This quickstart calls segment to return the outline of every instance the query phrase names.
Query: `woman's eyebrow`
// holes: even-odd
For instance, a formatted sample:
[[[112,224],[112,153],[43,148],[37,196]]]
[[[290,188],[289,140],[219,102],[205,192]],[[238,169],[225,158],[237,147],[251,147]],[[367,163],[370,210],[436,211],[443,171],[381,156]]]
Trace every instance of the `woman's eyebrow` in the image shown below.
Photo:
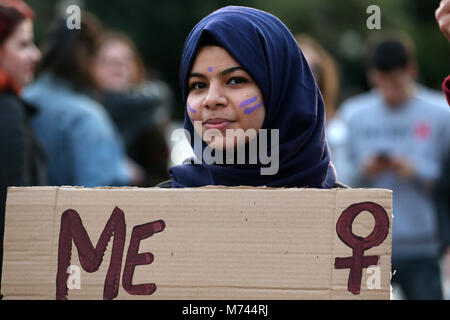
[[[191,73],[189,76],[189,78],[193,77],[206,78],[206,76],[200,73]]]
[[[245,71],[245,69],[244,68],[240,66],[235,66],[237,67],[232,67],[221,72],[220,74],[222,77],[234,72],[238,70],[242,70]]]
[[[242,67],[240,66],[236,66],[227,69],[221,72],[220,71],[220,76],[223,77],[229,74],[239,70],[245,71],[246,70]],[[206,78],[208,77],[204,76],[206,75],[196,72],[189,74],[189,78],[193,77]]]

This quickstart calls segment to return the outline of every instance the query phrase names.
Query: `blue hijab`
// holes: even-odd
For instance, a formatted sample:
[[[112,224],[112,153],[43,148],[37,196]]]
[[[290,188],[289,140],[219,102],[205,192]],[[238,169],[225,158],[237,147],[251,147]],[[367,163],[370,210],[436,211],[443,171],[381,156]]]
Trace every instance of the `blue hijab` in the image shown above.
[[[222,46],[251,76],[262,92],[266,110],[265,118],[262,129],[279,129],[279,172],[274,175],[261,175],[260,171],[261,165],[245,165],[239,164],[231,165],[187,164],[171,167],[172,187],[177,188],[212,185],[235,186],[300,187],[333,188],[336,181],[336,174],[330,159],[330,153],[324,132],[325,116],[324,104],[309,67],[294,38],[286,26],[276,17],[263,11],[247,7],[229,6],[212,13],[197,24],[188,36],[184,47],[180,72],[180,79],[183,101],[186,106],[188,91],[188,79],[201,41],[206,35]],[[184,126],[192,138],[196,134],[186,111]],[[193,147],[194,138],[190,140]],[[207,146],[203,142],[203,149]]]

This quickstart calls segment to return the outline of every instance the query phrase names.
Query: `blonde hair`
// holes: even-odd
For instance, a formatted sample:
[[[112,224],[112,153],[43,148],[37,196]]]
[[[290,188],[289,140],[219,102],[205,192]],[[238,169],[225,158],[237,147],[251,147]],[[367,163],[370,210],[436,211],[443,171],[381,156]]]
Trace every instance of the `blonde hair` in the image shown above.
[[[124,33],[116,31],[108,31],[103,34],[99,40],[98,47],[98,51],[106,44],[110,42],[119,42],[126,45],[131,51],[133,55],[133,60],[136,65],[137,69],[137,73],[133,80],[133,85],[139,85],[145,82],[147,77],[145,65],[137,47],[133,40],[128,36]]]

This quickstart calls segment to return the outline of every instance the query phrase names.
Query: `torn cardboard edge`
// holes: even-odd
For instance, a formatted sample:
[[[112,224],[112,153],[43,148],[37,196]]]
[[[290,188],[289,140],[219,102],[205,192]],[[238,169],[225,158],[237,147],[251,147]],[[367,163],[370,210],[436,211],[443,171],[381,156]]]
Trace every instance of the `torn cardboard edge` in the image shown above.
[[[117,274],[121,281],[118,286],[117,299],[124,299],[247,299],[390,299],[390,255],[392,192],[384,189],[284,189],[212,187],[189,189],[128,188],[36,187],[32,188],[11,188],[8,197],[5,239],[5,257],[2,289],[6,299],[13,298],[23,299],[30,296],[51,299],[55,298],[55,282],[60,250],[62,214],[70,208],[76,211],[94,248],[115,206],[122,210],[126,225],[121,267]],[[345,265],[353,252],[336,234],[336,223],[345,209],[362,201],[378,202],[386,211],[389,219],[389,233],[384,243],[365,252],[363,256],[379,256],[380,287],[371,291],[361,287],[359,294],[350,293],[348,287],[350,266]],[[111,242],[115,237],[110,237],[103,261],[93,274],[85,272],[72,238],[67,238],[71,246],[71,264],[80,267],[85,290],[68,290],[69,299],[101,299],[111,257]],[[137,242],[138,250],[133,251],[136,256],[150,251],[155,257],[154,262],[136,265],[130,279],[129,253],[135,227],[149,225],[160,220],[165,221],[165,229]],[[153,293],[145,296],[133,294],[133,285],[152,284],[156,285]],[[370,230],[370,214],[368,219],[355,219],[354,230]],[[370,276],[364,273],[359,275],[360,286],[365,286]],[[336,269],[334,259],[342,259],[341,269]]]
[[[366,191],[368,190],[382,192],[388,192],[392,194],[392,190],[380,188],[374,188],[370,189],[362,188],[335,188],[329,189],[307,188],[308,187],[300,188],[288,188],[282,187],[278,188],[272,187],[267,187],[237,186],[233,187],[216,185],[217,186],[208,186],[192,188],[166,188],[150,187],[146,188],[140,187],[112,187],[108,186],[91,188],[80,186],[46,186],[24,187],[8,187],[8,191],[18,189],[31,189],[52,190],[56,189],[63,190],[128,190],[142,190],[167,191],[171,192],[175,191],[210,190],[263,190],[278,191],[291,190],[318,191],[322,192],[331,191],[346,191],[350,190],[355,191]]]

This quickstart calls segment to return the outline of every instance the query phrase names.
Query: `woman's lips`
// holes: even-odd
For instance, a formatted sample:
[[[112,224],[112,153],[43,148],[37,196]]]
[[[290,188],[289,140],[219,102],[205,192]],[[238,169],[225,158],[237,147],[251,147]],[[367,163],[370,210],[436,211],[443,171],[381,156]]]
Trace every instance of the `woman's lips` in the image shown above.
[[[218,118],[216,119],[211,119],[205,122],[204,124],[207,129],[215,129],[222,130],[229,126],[233,121],[232,121],[225,119]]]

